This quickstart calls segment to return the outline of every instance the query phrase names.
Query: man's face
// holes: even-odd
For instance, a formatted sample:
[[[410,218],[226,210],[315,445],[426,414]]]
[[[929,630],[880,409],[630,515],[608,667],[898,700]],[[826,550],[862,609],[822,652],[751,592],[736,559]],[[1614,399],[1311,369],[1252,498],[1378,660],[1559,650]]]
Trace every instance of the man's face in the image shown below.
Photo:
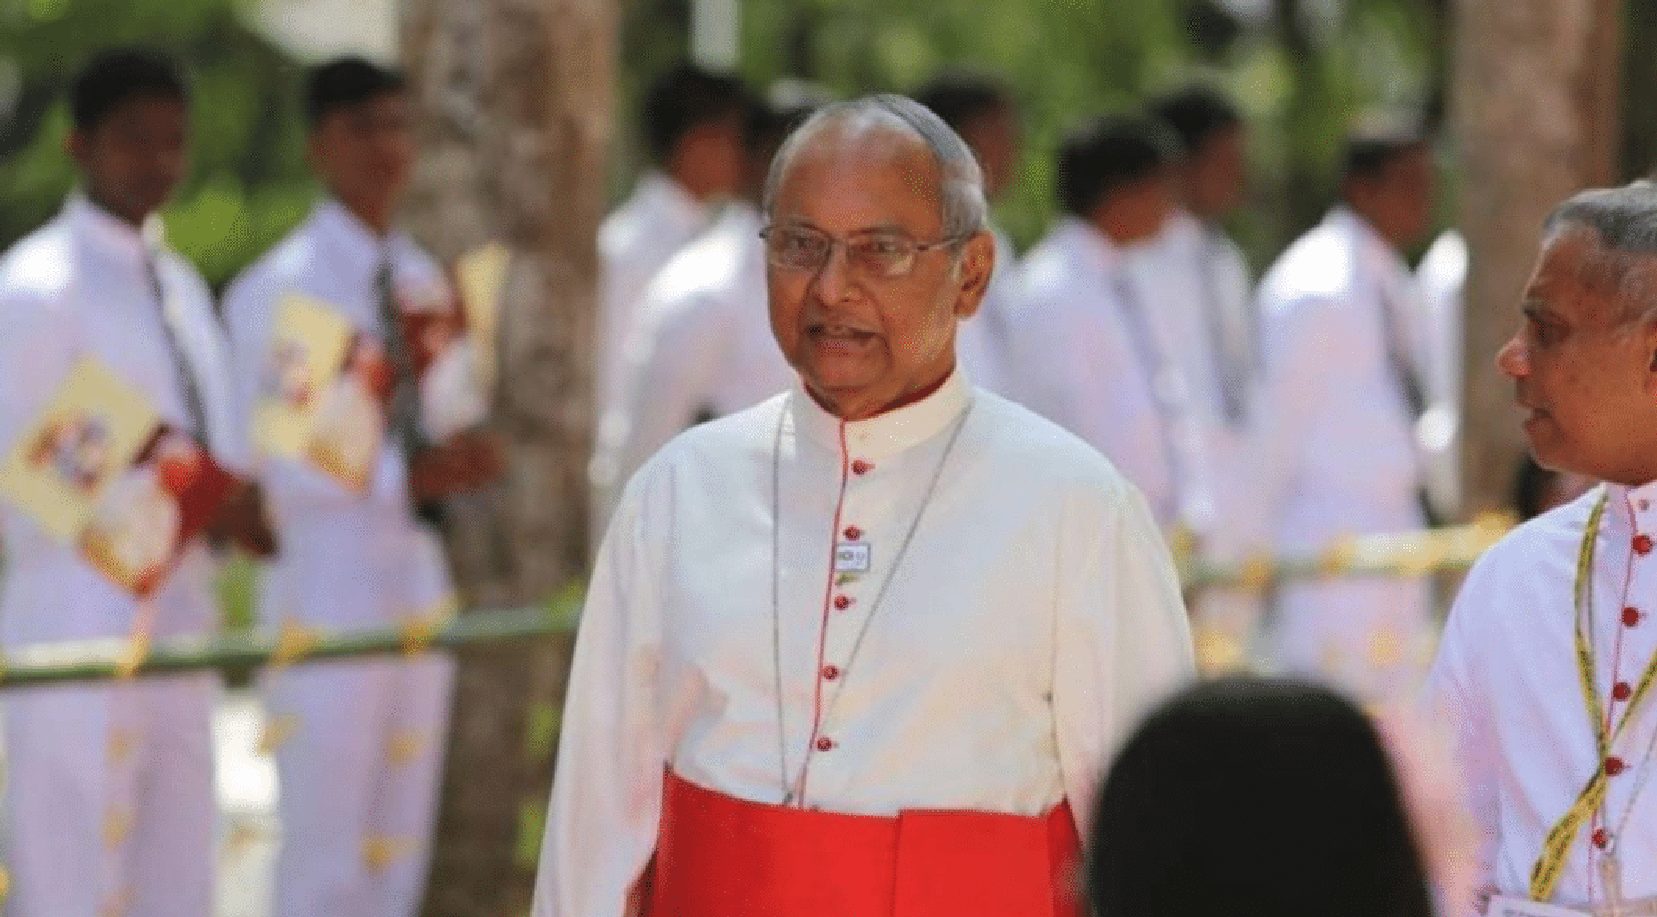
[[[942,235],[937,165],[920,141],[892,126],[825,125],[794,155],[776,191],[771,214],[772,233],[809,229],[835,239],[826,261],[815,270],[769,264],[768,285],[771,325],[783,354],[813,392],[840,416],[851,419],[870,416],[940,380],[953,367],[956,322],[975,313],[993,266],[993,241],[982,231],[966,242],[958,269],[951,248],[941,247],[915,253],[911,267],[901,276],[880,276],[859,258],[849,258],[844,242],[849,236],[878,242],[883,239],[933,243]]]
[[[136,96],[118,105],[97,124],[85,130],[75,130],[67,143],[92,200],[135,226],[166,204],[184,177],[188,167],[188,114],[185,102],[165,95]]]
[[[1240,124],[1216,132],[1207,137],[1188,159],[1185,166],[1185,183],[1186,201],[1192,212],[1202,219],[1219,219],[1236,209],[1242,202],[1247,180],[1245,140],[1245,133]]]
[[[1353,193],[1362,199],[1361,205],[1379,232],[1396,246],[1403,248],[1421,241],[1430,229],[1436,182],[1430,151],[1423,146],[1397,154],[1375,177],[1353,182]]]
[[[1529,413],[1523,426],[1538,462],[1552,468],[1628,483],[1643,483],[1650,478],[1657,427],[1657,375],[1652,369],[1657,352],[1657,332],[1646,322],[1621,323],[1616,293],[1585,283],[1583,267],[1598,245],[1590,231],[1568,231],[1546,244],[1522,300],[1523,324],[1497,355],[1498,369],[1514,380],[1516,402]]]
[[[998,197],[1012,182],[1018,161],[1019,129],[1015,112],[1009,107],[1001,107],[982,114],[963,125],[961,135],[979,160],[983,172],[986,196],[991,199]]]
[[[1109,192],[1103,203],[1103,224],[1112,240],[1119,245],[1133,245],[1150,239],[1161,231],[1174,209],[1175,197],[1172,175],[1164,169],[1145,178],[1121,186]]]
[[[408,185],[415,155],[408,100],[404,92],[391,92],[327,113],[313,129],[308,143],[311,166],[332,194],[344,202],[383,213],[392,210]]]
[[[688,130],[679,141],[673,154],[670,170],[685,187],[702,200],[718,200],[741,192],[747,158],[743,143],[743,128],[741,116],[734,115],[699,125]]]

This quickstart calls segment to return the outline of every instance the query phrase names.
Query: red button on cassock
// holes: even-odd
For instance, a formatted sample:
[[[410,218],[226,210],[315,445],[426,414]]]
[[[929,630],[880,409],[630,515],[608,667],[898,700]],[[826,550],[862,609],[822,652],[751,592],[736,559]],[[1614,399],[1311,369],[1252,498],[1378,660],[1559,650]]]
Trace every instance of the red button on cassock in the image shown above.
[[[852,462],[851,469],[855,475],[862,476],[873,470],[874,466],[868,462],[860,459]]]
[[[1603,828],[1595,830],[1592,836],[1592,841],[1597,848],[1604,849],[1608,846],[1610,838],[1609,832]]]
[[[1653,549],[1654,545],[1653,539],[1648,535],[1644,534],[1638,534],[1633,539],[1632,546],[1634,551],[1639,555],[1644,556],[1650,554]]]
[[[1610,777],[1616,777],[1623,773],[1626,769],[1626,764],[1620,757],[1608,757],[1604,763],[1605,774]]]
[[[1622,614],[1622,621],[1625,626],[1631,628],[1637,626],[1642,618],[1642,614],[1638,608],[1630,606],[1624,608]]]
[[[825,736],[818,739],[815,744],[815,748],[821,752],[827,752],[833,749],[836,743],[830,738]]]
[[[834,607],[838,610],[845,610],[853,604],[854,600],[845,595],[839,595],[834,598],[833,603]]]
[[[841,671],[838,667],[831,665],[826,665],[822,671],[822,677],[826,680],[832,681],[837,679],[841,676]]]
[[[1612,693],[1613,698],[1618,701],[1627,701],[1632,695],[1632,686],[1627,682],[1618,682],[1613,686]]]
[[[861,529],[856,526],[848,526],[843,533],[846,539],[853,542],[861,540],[863,533]]]

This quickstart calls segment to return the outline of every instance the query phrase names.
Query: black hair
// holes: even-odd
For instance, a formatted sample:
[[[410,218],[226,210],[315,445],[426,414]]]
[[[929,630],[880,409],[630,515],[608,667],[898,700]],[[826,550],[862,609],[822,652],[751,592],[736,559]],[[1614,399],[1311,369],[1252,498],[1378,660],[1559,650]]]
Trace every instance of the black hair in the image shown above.
[[[940,74],[918,89],[912,97],[935,113],[949,126],[959,132],[976,119],[1011,108],[1013,104],[1011,94],[1004,85],[989,77],[963,72]]]
[[[643,127],[645,139],[651,158],[659,164],[667,160],[680,140],[695,128],[734,117],[744,125],[754,104],[752,94],[741,80],[731,75],[715,73],[688,63],[675,67],[657,78],[646,93],[643,106]]]
[[[1378,117],[1364,120],[1353,127],[1348,133],[1344,141],[1341,159],[1341,181],[1377,179],[1392,163],[1406,155],[1427,150],[1429,143],[1428,137],[1422,128],[1408,121],[1390,117]]]
[[[308,127],[315,128],[330,114],[341,109],[350,108],[386,95],[402,92],[406,87],[406,79],[400,71],[382,66],[360,57],[346,56],[317,65],[308,70],[305,80],[304,110]]]
[[[1206,142],[1216,134],[1238,127],[1243,123],[1242,115],[1232,100],[1215,88],[1203,85],[1190,85],[1160,97],[1149,106],[1150,113],[1168,126],[1178,137],[1187,155],[1197,154]]]
[[[156,51],[140,48],[121,48],[102,51],[93,57],[74,78],[70,94],[70,106],[73,125],[79,131],[93,130],[124,103],[138,98],[164,98],[187,104],[189,100],[188,84],[181,69],[173,59]]]
[[[792,131],[803,123],[817,109],[816,105],[802,101],[786,104],[775,104],[767,102],[755,102],[750,109],[744,124],[743,139],[744,148],[751,156],[775,151]]]
[[[1226,917],[1241,914],[1277,917],[1431,917],[1432,907],[1427,877],[1394,771],[1373,725],[1353,704],[1325,688],[1303,682],[1234,677],[1189,688],[1154,712],[1139,728],[1116,759],[1097,804],[1089,869],[1090,892],[1099,917]]]
[[[1152,177],[1174,162],[1178,155],[1177,142],[1166,127],[1149,118],[1139,116],[1111,115],[1091,120],[1072,132],[1060,143],[1057,165],[1057,191],[1060,205],[1068,213],[1084,216],[1092,211],[1102,199],[1120,187]]]

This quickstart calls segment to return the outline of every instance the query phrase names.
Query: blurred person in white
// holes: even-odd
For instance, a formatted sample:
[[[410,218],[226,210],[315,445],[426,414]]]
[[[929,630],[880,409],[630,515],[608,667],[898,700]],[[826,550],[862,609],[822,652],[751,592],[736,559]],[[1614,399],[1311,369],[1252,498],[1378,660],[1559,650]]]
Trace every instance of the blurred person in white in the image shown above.
[[[777,348],[765,309],[765,258],[759,201],[771,158],[788,132],[810,114],[810,106],[754,103],[743,134],[746,159],[743,196],[727,206],[710,230],[675,254],[649,285],[628,351],[616,400],[600,429],[605,439],[598,444],[596,465],[614,470],[617,482],[628,480],[649,457],[687,427],[748,408],[790,387],[796,377]],[[619,498],[619,487],[609,492]]]
[[[324,914],[394,917],[416,913],[421,899],[445,743],[453,675],[452,658],[435,654],[304,666],[270,673],[264,683],[279,776],[283,841],[276,868],[274,913],[279,917]],[[243,436],[247,436],[272,353],[272,337],[283,302],[296,293],[328,304],[367,339],[384,342],[400,387],[420,391],[412,369],[394,356],[411,348],[404,319],[411,310],[452,308],[455,302],[441,266],[393,223],[411,173],[414,153],[409,103],[402,74],[350,56],[316,66],[306,76],[307,156],[325,192],[307,220],[235,280],[225,297]],[[452,586],[432,512],[446,494],[478,485],[499,470],[501,460],[494,442],[475,432],[430,444],[419,428],[420,411],[394,394],[363,493],[301,459],[262,455],[256,463],[279,537],[280,553],[264,572],[259,598],[259,624],[272,632],[284,626],[328,633],[404,625],[434,614],[452,601]]]
[[[1465,339],[1464,327],[1465,291],[1470,262],[1466,240],[1458,229],[1450,228],[1440,234],[1427,249],[1414,272],[1426,303],[1428,347],[1425,374],[1443,406],[1443,419],[1454,423],[1448,430],[1448,444],[1431,452],[1432,462],[1427,469],[1429,489],[1441,516],[1452,517],[1460,508],[1462,499],[1460,461],[1460,444],[1464,375],[1463,371]]]
[[[1433,168],[1427,139],[1412,129],[1377,120],[1356,127],[1346,141],[1341,170],[1340,201],[1319,224],[1291,245],[1263,279],[1259,295],[1263,359],[1259,499],[1277,551],[1287,554],[1317,553],[1348,536],[1417,530],[1429,523],[1425,494],[1431,451],[1448,445],[1423,434],[1432,425],[1433,394],[1425,373],[1426,319],[1423,300],[1401,252],[1427,232],[1434,193]],[[1366,701],[1397,700],[1416,690],[1429,658],[1434,632],[1429,584],[1419,576],[1341,580],[1284,586],[1269,641],[1277,664],[1292,672],[1326,677]]]
[[[915,91],[914,99],[930,109],[961,136],[977,158],[983,172],[986,197],[993,204],[1013,183],[1018,165],[1020,140],[1019,112],[1010,89],[989,77],[962,72],[942,74]],[[959,326],[957,346],[962,368],[978,387],[1004,395],[1008,394],[1007,376],[1018,369],[1008,366],[1010,329],[1018,290],[1018,256],[1010,238],[992,222],[989,228],[996,243],[996,263],[989,287],[977,314]]]
[[[1155,307],[1148,313],[1165,340],[1176,342],[1171,352],[1190,385],[1190,410],[1198,419],[1208,464],[1212,470],[1215,523],[1202,532],[1201,557],[1216,563],[1236,563],[1268,548],[1268,535],[1258,500],[1259,465],[1250,451],[1258,446],[1252,435],[1259,410],[1258,363],[1252,282],[1243,254],[1221,223],[1241,206],[1247,185],[1246,127],[1238,107],[1216,89],[1193,84],[1156,99],[1149,112],[1176,133],[1182,149],[1175,167],[1179,204],[1156,239],[1131,261]],[[1250,661],[1261,608],[1260,598],[1241,591],[1207,590],[1192,607],[1200,662],[1213,669],[1242,668]]]
[[[687,62],[670,69],[653,80],[643,100],[640,129],[650,164],[626,200],[601,223],[597,243],[600,262],[599,304],[594,357],[595,406],[601,418],[616,397],[628,345],[634,333],[650,282],[674,254],[708,228],[715,215],[714,206],[741,191],[746,157],[743,146],[744,123],[752,104],[750,93],[737,77],[714,73]]]
[[[1019,368],[1012,396],[1097,447],[1145,496],[1159,525],[1169,534],[1178,529],[1201,532],[1214,523],[1210,462],[1192,393],[1177,353],[1185,342],[1169,336],[1153,313],[1166,305],[1132,266],[1131,256],[1156,239],[1174,208],[1173,170],[1178,143],[1164,126],[1142,117],[1108,116],[1089,121],[1065,138],[1057,155],[1058,197],[1066,215],[1030,253],[1023,266],[1013,340],[1014,361]]]
[[[1585,191],[1560,204],[1545,225],[1539,259],[1519,306],[1522,324],[1496,357],[1498,369],[1512,380],[1533,456],[1544,466],[1606,482],[1520,526],[1484,555],[1468,575],[1451,613],[1428,684],[1432,706],[1443,718],[1470,786],[1469,805],[1483,837],[1478,869],[1486,892],[1506,898],[1488,914],[1657,914],[1657,791],[1649,786],[1657,743],[1657,706],[1651,697],[1657,663],[1657,421],[1657,187],[1642,181],[1626,187]],[[1471,914],[1481,902],[1467,901],[1459,913]]]
[[[80,360],[92,357],[145,397],[166,424],[205,445],[220,465],[246,471],[245,457],[234,434],[231,385],[210,292],[194,268],[166,246],[158,213],[188,171],[190,122],[188,86],[174,62],[146,50],[118,50],[99,53],[76,75],[69,95],[72,127],[67,146],[80,184],[56,219],[17,243],[0,261],[0,456],[11,452]],[[6,774],[3,810],[11,884],[4,910],[15,917],[96,917],[115,912],[143,917],[207,914],[212,910],[215,808],[210,722],[220,679],[207,672],[114,685],[108,682],[9,691],[4,698]],[[128,637],[140,614],[140,601],[92,568],[75,545],[62,543],[30,515],[0,502],[0,526],[6,553],[0,608],[0,642],[9,652],[36,643]],[[212,562],[205,545],[196,542],[152,599],[154,636],[209,634],[218,627]]]
[[[962,140],[929,110],[902,96],[876,96],[828,106],[791,135],[774,161],[765,196],[769,315],[777,343],[800,378],[788,394],[681,434],[632,478],[598,556],[578,638],[536,894],[536,917],[885,917],[1074,915],[1079,825],[1110,752],[1143,711],[1190,676],[1193,661],[1173,569],[1142,497],[1096,451],[1021,407],[972,386],[955,364],[955,330],[983,299],[995,260],[978,165]]]

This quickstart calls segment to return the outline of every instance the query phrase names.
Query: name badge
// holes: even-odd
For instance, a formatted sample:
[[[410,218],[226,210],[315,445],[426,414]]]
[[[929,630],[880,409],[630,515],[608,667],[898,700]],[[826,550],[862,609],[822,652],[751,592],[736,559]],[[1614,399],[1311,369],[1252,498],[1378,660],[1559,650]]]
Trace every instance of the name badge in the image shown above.
[[[1591,912],[1507,896],[1492,896],[1485,917],[1591,917]]]
[[[843,573],[867,573],[871,567],[871,546],[864,542],[841,542],[836,545],[834,560],[834,572]]]

